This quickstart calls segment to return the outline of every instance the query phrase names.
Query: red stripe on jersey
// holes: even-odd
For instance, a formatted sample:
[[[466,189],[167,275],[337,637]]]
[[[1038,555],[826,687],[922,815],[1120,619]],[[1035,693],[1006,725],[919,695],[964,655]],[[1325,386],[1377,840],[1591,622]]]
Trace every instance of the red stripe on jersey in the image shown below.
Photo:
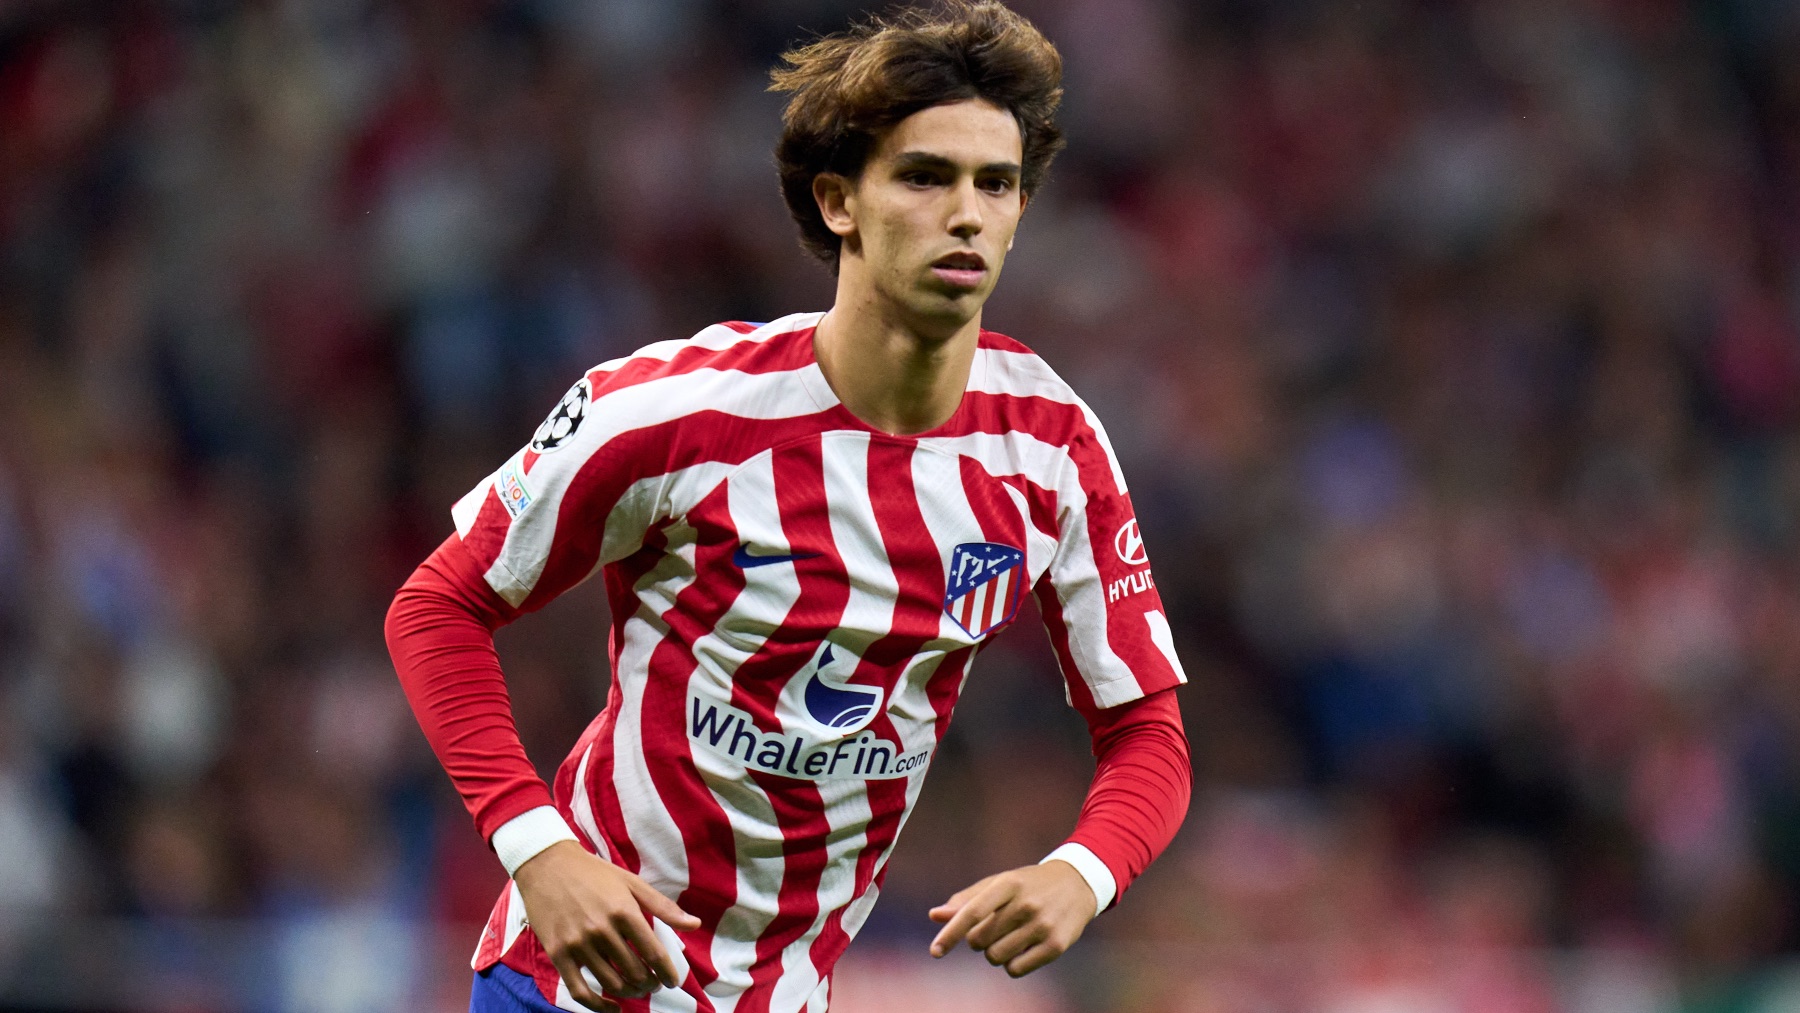
[[[613,790],[616,720],[624,702],[619,680],[616,676],[610,681],[607,706],[594,720],[595,736],[586,784],[574,787],[588,793],[591,811],[611,850],[614,863],[635,872],[641,867],[641,859],[630,839],[617,792]],[[664,530],[655,527],[646,533],[642,550],[607,570],[604,577],[612,616],[633,616],[639,605],[635,590],[635,583],[655,567],[667,543]],[[611,626],[608,648],[610,670],[617,674],[624,645],[626,621],[614,621]],[[566,757],[559,772],[566,768],[572,781],[582,755],[577,748]]]
[[[499,557],[503,549],[506,535],[511,519],[497,492],[490,486],[473,523],[460,540],[464,550],[475,565],[477,574],[485,574]]]
[[[1040,532],[1053,539],[1058,535],[1056,519],[1056,493],[1034,482],[1022,475],[993,476],[999,481],[1016,488],[1025,499],[1032,525]]]
[[[959,459],[959,471],[964,493],[987,541],[1010,546],[1024,551],[1027,547],[1024,519],[1017,510],[1002,481],[989,473],[974,459],[964,456]],[[990,582],[984,628],[1004,617],[1020,594],[1020,584],[1027,574],[1023,564],[1003,577]]]
[[[477,971],[484,970],[500,959],[506,924],[510,912],[511,889],[504,889],[494,907],[479,942],[473,961],[473,968]]]
[[[778,450],[771,463],[783,534],[794,552],[820,552],[824,559],[795,561],[800,592],[783,622],[746,666],[753,666],[750,678],[734,679],[733,702],[761,719],[768,714],[770,732],[780,729],[774,715],[775,702],[787,680],[817,649],[816,638],[838,627],[849,600],[849,584],[834,577],[845,568],[830,528],[830,505],[825,486],[822,442],[815,439]],[[750,775],[767,797],[783,837],[783,875],[777,898],[777,913],[755,942],[757,969],[737,1008],[744,1013],[766,1013],[783,968],[779,953],[788,944],[805,933],[818,915],[818,893],[828,854],[827,844],[831,831],[818,783],[750,770]]]
[[[592,387],[590,402],[597,402],[607,396],[648,381],[682,375],[704,368],[752,373],[764,373],[803,368],[811,361],[811,328],[800,332],[788,332],[760,342],[743,341],[721,347],[693,343],[678,350],[668,359],[652,355],[635,355],[624,359],[612,368],[596,367],[585,375]],[[529,475],[541,454],[528,448],[522,458],[523,471]],[[806,334],[807,341],[797,343],[793,338],[800,333]],[[731,327],[742,335],[750,332]]]
[[[602,835],[606,838],[613,863],[634,872],[641,868],[641,858],[630,838],[614,782],[615,775],[616,721],[624,700],[616,677],[609,688],[607,706],[594,722],[595,734],[586,783],[575,788],[588,793],[590,807]],[[580,763],[580,755],[572,752],[562,765],[572,772]]]
[[[818,892],[826,865],[831,831],[817,782],[793,779],[752,769],[747,772],[767,796],[782,834],[783,875],[778,895],[778,911],[756,941],[751,987],[743,994],[737,1007],[743,1013],[767,1013],[777,981],[785,970],[779,954],[789,944],[802,936],[817,918],[819,906]]]
[[[715,411],[699,411],[673,421],[623,433],[594,452],[571,480],[559,508],[555,547],[520,611],[533,611],[589,576],[598,559],[608,515],[626,489],[641,476],[667,474],[705,463],[740,464],[774,444],[818,432],[815,415],[771,420],[752,420]],[[500,518],[507,518],[502,506]]]
[[[594,399],[598,400],[602,395],[650,380],[689,373],[702,368],[750,373],[772,373],[803,368],[813,363],[812,341],[813,327],[808,327],[773,336],[763,341],[740,341],[722,348],[695,343],[679,349],[667,360],[652,356],[633,356],[610,370],[593,369],[587,376],[595,386]]]
[[[979,348],[1010,352],[1029,354],[1034,354],[1029,347],[1015,339],[1002,333],[982,329],[978,334],[977,344]]]
[[[751,714],[765,733],[781,731],[774,707],[787,679],[808,662],[819,647],[819,640],[838,627],[849,598],[849,586],[834,575],[844,572],[844,564],[830,527],[829,505],[824,486],[822,442],[816,436],[778,449],[771,458],[776,504],[784,537],[794,554],[817,553],[816,558],[795,560],[792,564],[800,591],[781,624],[740,667],[732,686],[732,704]]]
[[[619,680],[616,676],[610,680],[607,705],[591,724],[595,732],[586,785],[572,785],[572,790],[586,791],[597,825],[608,843],[614,863],[634,872],[641,867],[641,859],[629,835],[617,791],[613,790],[616,720],[624,702]],[[666,545],[666,534],[661,528],[649,529],[639,552],[606,569],[604,576],[611,615],[625,617],[634,615],[640,604],[635,592],[636,583],[656,567]],[[624,645],[626,621],[611,622],[608,649],[610,671],[617,674]],[[579,741],[559,769],[559,782],[564,769],[571,780],[582,759]]]
[[[723,483],[689,513],[689,523],[703,532],[696,551],[695,570],[710,577],[688,585],[663,617],[671,630],[651,652],[642,703],[641,733],[646,764],[660,802],[682,832],[689,882],[676,903],[703,922],[701,929],[680,933],[698,992],[719,977],[711,959],[712,938],[724,914],[735,903],[737,886],[737,847],[730,821],[693,762],[685,726],[688,683],[697,666],[691,646],[715,627],[744,587],[743,573],[729,564],[736,538]]]
[[[1061,604],[1054,586],[1047,571],[1034,589],[1045,626],[1070,696],[1070,704],[1085,717],[1093,716],[1097,708],[1092,692],[1080,674],[1080,670],[1073,655],[1068,627],[1063,615]]]
[[[873,643],[865,658],[890,670],[903,669],[907,660],[918,654],[927,642],[936,639],[942,626],[946,546],[940,547],[933,537],[921,511],[914,486],[912,460],[916,443],[877,438],[870,442],[868,474],[883,477],[868,488],[885,551],[900,582],[890,634]],[[936,735],[941,739],[948,717],[947,704],[936,707]],[[903,810],[905,781],[878,782],[901,789],[897,801],[882,800]],[[945,665],[942,661],[927,683],[929,697],[932,684],[946,679]],[[870,850],[884,853],[889,842],[878,845],[871,830]],[[875,807],[875,784],[871,785],[871,808]]]

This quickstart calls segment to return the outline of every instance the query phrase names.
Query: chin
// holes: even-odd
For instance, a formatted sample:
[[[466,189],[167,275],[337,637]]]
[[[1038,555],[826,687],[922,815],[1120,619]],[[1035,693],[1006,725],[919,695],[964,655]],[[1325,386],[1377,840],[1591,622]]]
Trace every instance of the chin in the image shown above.
[[[947,290],[934,284],[913,286],[908,290],[891,294],[888,298],[924,337],[948,338],[977,316],[985,302],[988,293],[980,290]]]
[[[934,330],[943,330],[952,333],[961,328],[978,315],[985,301],[985,293],[975,292],[948,293],[932,292],[925,297],[914,301],[911,308],[915,317]]]

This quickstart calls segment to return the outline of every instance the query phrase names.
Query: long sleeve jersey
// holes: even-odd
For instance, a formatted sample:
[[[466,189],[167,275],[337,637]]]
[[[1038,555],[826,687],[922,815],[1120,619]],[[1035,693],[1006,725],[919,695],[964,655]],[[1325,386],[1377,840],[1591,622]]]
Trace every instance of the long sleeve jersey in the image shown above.
[[[1077,867],[1104,909],[1168,842],[1187,807],[1189,763],[1171,688],[1185,681],[1119,467],[1097,418],[1041,359],[1013,339],[983,331],[961,405],[942,427],[909,437],[877,432],[842,407],[812,356],[813,313],[761,325],[725,324],[593,368],[576,383],[530,441],[452,509],[458,532],[407,582],[388,617],[389,644],[416,714],[479,827],[510,871],[553,841],[568,838],[636,873],[703,921],[692,933],[655,923],[683,975],[682,987],[630,1002],[645,1010],[824,1010],[831,969],[874,905],[886,860],[911,809],[974,657],[1034,593],[1063,671],[1067,700],[1089,721],[1100,765],[1074,834],[1054,855]],[[548,787],[534,775],[514,729],[490,632],[598,572],[612,607],[610,697]],[[526,923],[514,886],[501,895],[474,957],[478,970],[499,961],[533,976],[549,1000],[578,1011]]]

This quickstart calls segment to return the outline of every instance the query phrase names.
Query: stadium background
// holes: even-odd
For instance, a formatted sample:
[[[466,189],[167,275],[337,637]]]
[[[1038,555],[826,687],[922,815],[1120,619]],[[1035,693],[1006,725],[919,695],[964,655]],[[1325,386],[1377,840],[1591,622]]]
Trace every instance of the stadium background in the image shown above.
[[[1092,765],[1033,616],[983,657],[870,924],[839,975],[844,1013],[927,1010],[1488,1013],[1795,1010],[1800,998],[1800,194],[1800,7],[1780,0],[1209,0],[1019,0],[1066,53],[1070,147],[1031,211],[986,322],[1032,343],[1093,403],[1120,452],[1192,684],[1183,693],[1198,790],[1188,826],[1161,861],[1056,968],[1015,984],[971,957],[929,965],[925,908],[983,873],[1037,858],[1069,827]],[[99,0],[0,4],[0,1008],[11,1010],[454,1010],[466,1002],[466,956],[500,877],[411,721],[379,640],[389,594],[449,528],[448,504],[523,441],[580,368],[715,321],[826,307],[829,279],[799,252],[770,168],[780,102],[761,89],[785,43],[844,26],[854,7],[829,0]],[[547,771],[603,698],[602,597],[590,586],[500,635],[524,740]]]

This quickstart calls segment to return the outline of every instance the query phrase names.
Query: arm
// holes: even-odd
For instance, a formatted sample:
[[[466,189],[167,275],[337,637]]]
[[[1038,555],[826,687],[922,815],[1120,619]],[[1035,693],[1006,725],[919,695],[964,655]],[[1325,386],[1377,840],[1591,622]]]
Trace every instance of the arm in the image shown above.
[[[426,560],[398,592],[387,616],[385,633],[399,678],[422,729],[477,825],[518,885],[534,930],[577,999],[598,1010],[617,1006],[591,990],[579,971],[587,967],[606,991],[625,996],[648,994],[656,985],[678,986],[673,962],[653,934],[646,916],[654,915],[680,928],[698,928],[698,921],[633,874],[584,851],[553,805],[550,792],[528,761],[514,724],[507,690],[493,643],[492,631],[518,614],[485,583],[459,537],[453,535]]]
[[[975,883],[930,912],[932,920],[947,923],[930,946],[933,956],[943,956],[962,938],[1016,978],[1053,961],[1070,947],[1100,910],[1104,910],[1169,843],[1188,809],[1191,774],[1187,745],[1172,688],[1087,716],[1098,766],[1074,831],[1066,843],[1038,864],[997,874]]]
[[[1172,688],[1186,681],[1148,562],[1121,470],[1099,423],[1085,407],[1066,444],[1067,458],[1054,481],[1054,525],[1037,521],[1040,535],[1054,535],[1056,549],[1035,589],[1071,703],[1088,722],[1099,764],[1074,834],[1038,866],[1001,873],[965,889],[931,912],[932,919],[947,923],[931,947],[940,956],[962,938],[1017,977],[1057,958],[1169,842],[1186,812],[1191,768]]]
[[[552,806],[551,794],[528,760],[513,722],[509,695],[494,647],[493,631],[516,616],[516,612],[487,587],[459,536],[452,535],[417,568],[393,599],[385,624],[387,643],[403,689],[428,740],[484,838],[493,841],[497,831],[516,818]],[[559,818],[546,839],[506,850],[504,837],[494,845],[509,873],[557,839],[575,839]]]
[[[652,915],[679,929],[696,929],[700,923],[629,871],[588,852],[559,813],[520,746],[491,635],[499,624],[546,604],[602,566],[636,552],[659,514],[670,427],[681,405],[647,383],[671,369],[668,355],[646,354],[613,361],[589,371],[567,392],[530,441],[452,507],[457,531],[407,583],[390,609],[387,632],[393,659],[419,722],[477,822],[519,889],[531,928],[576,1001],[595,1010],[618,1008],[600,989],[628,997],[674,981],[674,965],[649,928]]]

